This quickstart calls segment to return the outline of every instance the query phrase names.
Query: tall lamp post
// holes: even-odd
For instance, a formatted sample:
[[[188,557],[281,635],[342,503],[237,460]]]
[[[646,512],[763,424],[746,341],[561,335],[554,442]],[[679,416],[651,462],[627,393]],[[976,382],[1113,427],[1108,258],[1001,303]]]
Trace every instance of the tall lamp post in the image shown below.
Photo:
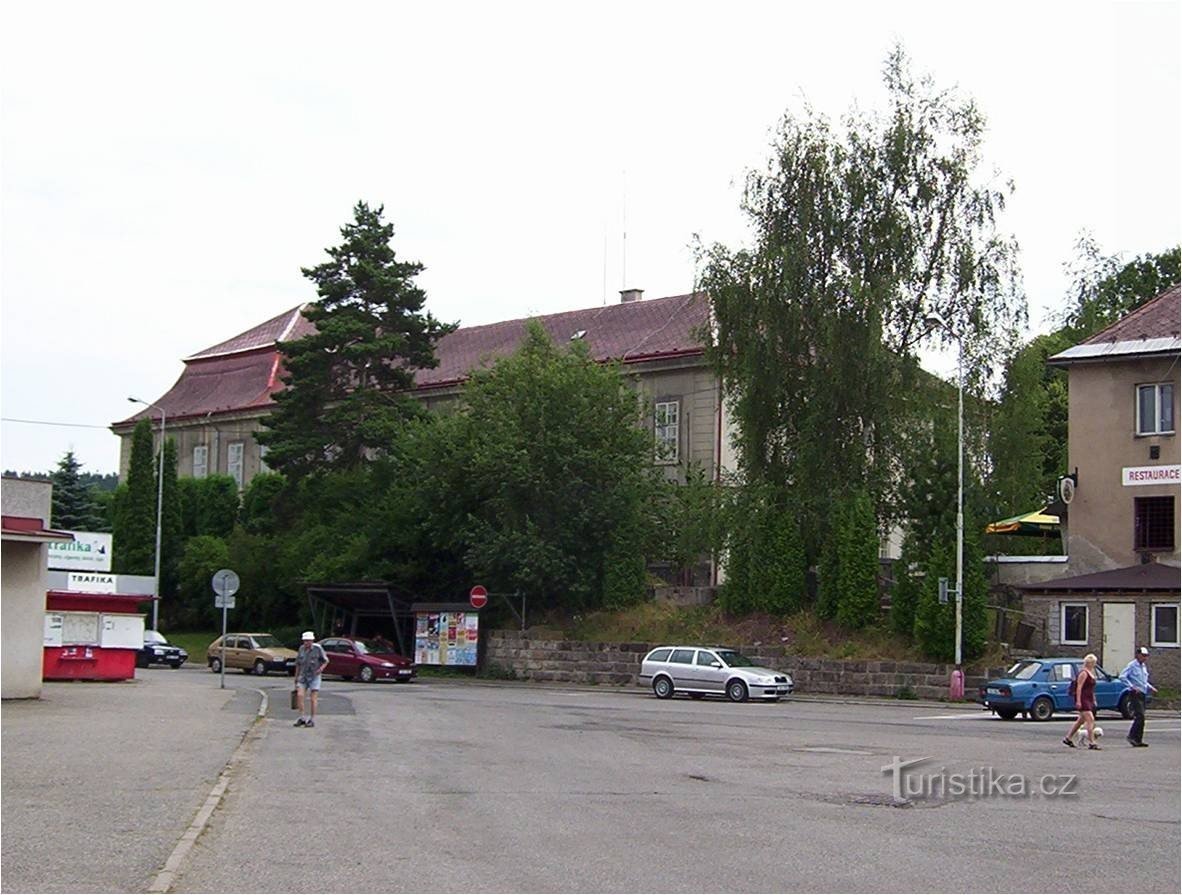
[[[163,453],[165,434],[166,414],[163,408],[137,398],[129,397],[129,402],[140,404],[159,411],[161,416],[160,443],[157,468],[158,488],[156,529],[155,540],[155,598],[152,608],[152,630],[158,630],[158,607],[160,596],[162,516],[163,474]]]
[[[951,336],[956,339],[958,351],[957,367],[958,407],[958,485],[956,527],[956,574],[955,627],[955,664],[958,672],[962,664],[962,638],[963,624],[962,617],[963,595],[963,547],[964,543],[963,528],[964,523],[963,510],[964,416],[963,339],[959,333],[954,332],[940,314],[933,312],[927,318],[930,325],[944,329]]]

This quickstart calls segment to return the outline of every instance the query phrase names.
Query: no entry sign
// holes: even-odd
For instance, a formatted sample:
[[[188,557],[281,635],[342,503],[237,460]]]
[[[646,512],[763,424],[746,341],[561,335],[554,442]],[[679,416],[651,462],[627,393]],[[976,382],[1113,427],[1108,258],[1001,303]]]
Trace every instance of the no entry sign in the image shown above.
[[[470,591],[470,603],[474,609],[478,609],[482,608],[486,605],[488,598],[487,589],[481,585],[474,585]]]

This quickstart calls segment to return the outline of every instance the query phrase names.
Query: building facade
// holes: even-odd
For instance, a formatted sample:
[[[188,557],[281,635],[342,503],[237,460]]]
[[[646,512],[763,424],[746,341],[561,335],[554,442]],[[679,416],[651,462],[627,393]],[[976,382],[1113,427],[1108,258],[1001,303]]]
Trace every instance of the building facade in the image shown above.
[[[620,303],[537,318],[557,345],[583,340],[596,362],[618,362],[628,380],[646,400],[644,424],[653,434],[653,461],[672,479],[682,479],[694,464],[716,477],[723,465],[723,436],[727,423],[718,379],[707,367],[700,335],[708,320],[708,302],[701,292],[644,301],[640,290],[625,290]],[[241,489],[266,468],[266,450],[255,437],[275,405],[273,395],[282,388],[283,364],[278,342],[296,340],[312,331],[298,306],[234,337],[184,359],[184,371],[170,390],[152,403],[165,412],[165,436],[177,440],[179,476],[200,477],[216,474],[233,476]],[[470,373],[516,351],[526,331],[526,318],[486,325],[460,328],[442,338],[437,346],[438,367],[416,372],[413,395],[434,409],[457,399]],[[128,474],[133,427],[142,418],[151,419],[158,448],[160,410],[148,408],[111,426],[121,439],[120,476]]]
[[[1071,475],[1060,490],[1067,564],[1058,578],[1025,586],[1025,611],[1045,621],[1048,651],[1078,655],[1094,651],[1109,671],[1130,661],[1134,646],[1148,645],[1155,676],[1177,687],[1179,658],[1178,613],[1180,566],[1179,488],[1182,457],[1177,429],[1180,355],[1181,351],[1179,286],[1174,286],[1101,332],[1047,361],[1067,370],[1069,387],[1068,452]]]

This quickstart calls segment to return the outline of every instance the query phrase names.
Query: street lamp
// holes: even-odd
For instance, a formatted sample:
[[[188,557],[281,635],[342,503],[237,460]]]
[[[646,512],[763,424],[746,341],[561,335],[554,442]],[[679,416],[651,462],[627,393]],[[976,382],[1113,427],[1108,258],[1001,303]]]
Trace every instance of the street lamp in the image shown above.
[[[157,466],[158,488],[156,531],[155,540],[155,598],[152,608],[152,630],[158,630],[158,606],[160,598],[162,511],[163,482],[164,478],[163,463],[163,453],[165,433],[166,414],[163,408],[145,401],[132,397],[128,397],[129,402],[145,405],[150,409],[158,410],[161,415],[160,446]]]
[[[957,341],[958,352],[957,371],[958,401],[958,484],[956,530],[955,664],[959,671],[962,663],[962,615],[963,593],[963,482],[964,428],[963,398],[964,394],[963,363],[963,337],[958,333],[954,332],[947,322],[937,312],[931,312],[927,318],[929,325],[943,329]]]

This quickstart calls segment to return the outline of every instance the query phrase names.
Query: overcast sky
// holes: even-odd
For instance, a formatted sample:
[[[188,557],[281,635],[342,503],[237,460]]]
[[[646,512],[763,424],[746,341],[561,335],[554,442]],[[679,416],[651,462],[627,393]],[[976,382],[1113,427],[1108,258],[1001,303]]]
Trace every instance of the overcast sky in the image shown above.
[[[1045,331],[1066,290],[1063,268],[1081,231],[1089,230],[1105,252],[1130,257],[1176,244],[1179,236],[1179,5],[1173,2],[787,3],[268,3],[5,3],[0,26],[0,263],[2,415],[0,462],[4,469],[49,470],[71,448],[90,472],[117,469],[118,439],[103,427],[134,412],[126,396],[157,400],[177,379],[185,357],[316,296],[299,268],[319,263],[358,199],[385,206],[400,257],[422,261],[429,308],[438,318],[468,325],[599,305],[627,285],[654,297],[688,292],[694,281],[691,235],[736,246],[749,238],[738,205],[743,174],[767,160],[770,131],[784,112],[810,106],[837,119],[853,105],[883,108],[882,63],[895,40],[902,41],[917,71],[976,99],[989,121],[985,160],[1017,185],[1000,227],[1018,237],[1033,329]]]

